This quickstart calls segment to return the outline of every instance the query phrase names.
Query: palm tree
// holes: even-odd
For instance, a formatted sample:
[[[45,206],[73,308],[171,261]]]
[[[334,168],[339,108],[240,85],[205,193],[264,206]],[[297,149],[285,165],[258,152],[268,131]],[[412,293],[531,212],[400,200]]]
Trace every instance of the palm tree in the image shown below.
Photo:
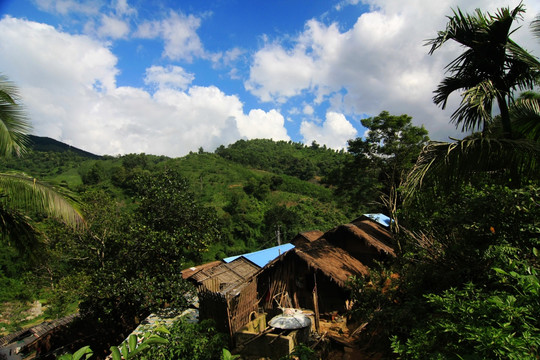
[[[531,89],[538,79],[538,60],[510,39],[512,24],[521,17],[525,10],[524,5],[520,3],[515,9],[503,8],[493,15],[476,10],[475,16],[464,14],[458,9],[450,19],[445,30],[439,32],[437,37],[426,42],[431,46],[430,55],[448,41],[452,39],[467,49],[445,68],[450,75],[444,79],[435,91],[434,102],[445,108],[450,94],[458,90],[462,90],[460,107],[452,114],[451,120],[464,131],[479,129],[485,130],[492,121],[493,100],[497,101],[505,137],[512,138],[512,127],[509,114],[509,104],[512,100],[513,90]]]
[[[452,75],[445,78],[435,91],[434,102],[444,108],[451,93],[462,90],[462,98],[458,109],[451,115],[451,121],[462,126],[462,131],[481,129],[481,133],[472,134],[463,139],[452,142],[432,142],[425,147],[415,166],[409,174],[405,187],[406,197],[412,196],[427,175],[449,184],[459,180],[464,180],[483,172],[500,173],[509,169],[511,182],[515,187],[520,185],[522,175],[528,171],[537,171],[540,154],[540,146],[537,140],[523,134],[527,126],[535,125],[530,115],[538,103],[525,97],[515,102],[512,96],[515,90],[530,89],[540,81],[540,62],[510,39],[512,23],[524,13],[524,7],[521,3],[515,9],[503,8],[494,15],[484,14],[478,9],[474,16],[463,13],[458,9],[450,19],[445,31],[440,31],[435,39],[429,40],[431,54],[449,40],[454,40],[467,49],[447,66],[447,71]],[[492,106],[496,99],[500,112],[499,116],[492,117]],[[540,17],[533,30],[540,34]],[[521,112],[522,121],[516,120]]]
[[[518,131],[525,137],[537,142],[540,140],[540,93],[531,91],[528,91],[521,94],[519,98],[511,109],[511,117]],[[540,15],[532,22],[531,27],[533,34],[540,39]],[[540,63],[536,62],[533,66],[537,72],[540,72]],[[540,83],[540,79],[537,79],[537,83]]]
[[[22,107],[18,102],[19,98],[17,88],[4,75],[0,75],[0,157],[7,157],[13,155],[22,155],[26,149],[28,139],[27,134],[31,128],[30,124]]]
[[[37,232],[33,226],[31,220],[26,214],[31,213],[42,213],[59,219],[74,227],[84,224],[82,217],[66,197],[49,185],[23,175],[15,174],[0,173],[0,230],[2,238],[11,240],[18,248],[27,250],[35,246]],[[0,75],[0,157],[19,156],[23,155],[27,149],[28,139],[27,134],[31,127],[19,100],[17,89],[5,76]]]
[[[520,135],[533,141],[538,142],[540,141],[540,93],[529,91],[521,94],[514,105],[511,107],[510,112],[513,124]]]

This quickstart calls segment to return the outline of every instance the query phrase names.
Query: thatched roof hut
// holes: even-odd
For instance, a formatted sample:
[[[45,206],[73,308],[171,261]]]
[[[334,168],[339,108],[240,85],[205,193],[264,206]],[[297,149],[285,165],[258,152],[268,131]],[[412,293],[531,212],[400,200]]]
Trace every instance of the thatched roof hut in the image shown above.
[[[320,295],[319,305],[322,311],[343,310],[348,296],[348,289],[346,285],[351,276],[361,276],[369,274],[369,270],[366,266],[342,249],[331,244],[323,238],[308,242],[300,243],[294,249],[279,257],[265,267],[257,277],[259,297],[263,307],[270,312],[278,307],[314,308],[314,288]]]
[[[280,295],[278,301],[274,297],[285,293],[290,296],[290,306],[312,308],[314,304],[312,293],[315,287],[319,288],[321,310],[342,310],[348,297],[347,281],[353,276],[359,277],[369,275],[369,266],[376,260],[383,260],[389,257],[395,257],[395,252],[391,246],[392,240],[392,235],[387,227],[367,216],[363,216],[347,224],[340,225],[324,233],[318,230],[300,233],[291,241],[296,247],[285,255],[278,258],[267,266],[258,277],[259,296],[263,298],[264,305],[266,309],[274,308],[277,302],[288,300]]]
[[[311,230],[313,231],[308,231],[300,233],[295,236],[291,242],[297,246],[301,244],[309,243],[316,240],[320,238],[324,235],[324,232],[323,232],[319,230]]]
[[[345,286],[348,279],[352,276],[359,276],[369,274],[369,270],[366,266],[342,249],[332,245],[323,238],[317,240],[307,244],[300,245],[295,248],[294,252],[299,258],[305,262],[308,267],[319,271],[341,287]]]
[[[341,248],[367,266],[372,265],[374,260],[381,261],[390,257],[396,257],[395,252],[391,245],[392,243],[392,234],[386,227],[366,216],[363,216],[347,224],[340,225],[326,232],[321,238],[323,238],[333,245]]]

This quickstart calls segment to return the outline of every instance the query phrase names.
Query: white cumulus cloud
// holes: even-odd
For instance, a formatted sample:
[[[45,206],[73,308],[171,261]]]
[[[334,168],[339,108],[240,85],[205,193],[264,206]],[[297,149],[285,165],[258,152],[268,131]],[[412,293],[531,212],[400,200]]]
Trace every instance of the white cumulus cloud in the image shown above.
[[[125,38],[128,36],[130,29],[128,22],[116,17],[106,15],[102,15],[101,19],[101,23],[97,31],[98,35],[101,37],[109,37],[115,39]]]
[[[366,0],[362,3],[369,5],[370,11],[360,15],[352,28],[344,29],[337,23],[327,24],[314,19],[308,21],[303,32],[293,39],[287,38],[281,44],[279,38],[268,42],[254,54],[248,79],[245,84],[246,89],[263,101],[275,101],[283,103],[296,96],[311,94],[317,104],[328,101],[329,110],[351,115],[367,114],[374,116],[384,109],[396,114],[412,115],[414,124],[425,124],[432,138],[446,139],[450,136],[455,136],[459,133],[449,121],[450,114],[460,100],[458,95],[452,98],[445,112],[432,103],[433,91],[444,76],[444,66],[461,53],[462,49],[450,43],[436,52],[433,56],[429,56],[426,40],[436,36],[438,30],[444,29],[452,8],[460,7],[468,13],[477,8],[494,13],[498,8],[518,5],[518,0],[507,1],[499,0],[456,1],[444,0],[436,2],[428,2],[421,0]],[[528,2],[525,20],[519,24],[524,26],[513,35],[516,41],[538,56],[540,52],[540,43],[530,35],[528,24],[540,11],[540,4]],[[349,6],[355,6],[356,1],[343,1],[336,9],[342,10]]]
[[[0,20],[0,67],[7,76],[17,84],[34,127],[33,133],[40,136],[48,136],[97,154],[151,153],[172,156],[181,156],[202,146],[205,150],[211,151],[220,145],[226,145],[242,138],[261,138],[288,139],[282,115],[276,110],[265,111],[256,109],[244,113],[244,105],[236,95],[228,95],[215,86],[191,86],[193,75],[178,66],[150,66],[144,75],[147,82],[157,84],[155,92],[149,92],[143,88],[116,86],[117,58],[106,45],[87,36],[65,34],[50,26],[25,20],[6,17]]]
[[[91,14],[95,14],[99,12],[99,7],[94,0],[36,0],[35,2],[39,8],[45,11],[53,13],[57,13],[62,15],[66,15],[72,13]]]
[[[314,109],[311,105],[307,104],[306,104],[303,109],[303,113],[307,115],[312,115],[314,113]]]
[[[304,120],[301,124],[300,131],[304,139],[304,143],[309,144],[314,141],[320,144],[324,144],[330,148],[338,150],[347,148],[347,141],[350,139],[354,139],[357,135],[357,131],[342,113],[331,112],[326,113],[326,120],[320,125]]]
[[[150,39],[160,37],[165,41],[165,46],[163,56],[173,60],[183,60],[192,61],[194,57],[200,57],[204,56],[204,50],[200,39],[196,32],[200,25],[201,20],[193,15],[187,15],[171,10],[168,17],[162,20],[148,21],[143,22],[139,27],[135,35],[142,38],[148,38]]]
[[[160,89],[165,88],[171,88],[183,90],[187,89],[187,88],[195,78],[194,74],[186,72],[182,67],[169,65],[168,67],[156,66],[152,66],[146,70],[145,84],[156,84]]]
[[[284,126],[285,121],[283,116],[276,110],[270,110],[268,113],[260,109],[252,109],[248,115],[242,115],[240,114],[237,120],[240,133],[245,137],[249,139],[264,138],[276,140],[290,140],[290,139]]]

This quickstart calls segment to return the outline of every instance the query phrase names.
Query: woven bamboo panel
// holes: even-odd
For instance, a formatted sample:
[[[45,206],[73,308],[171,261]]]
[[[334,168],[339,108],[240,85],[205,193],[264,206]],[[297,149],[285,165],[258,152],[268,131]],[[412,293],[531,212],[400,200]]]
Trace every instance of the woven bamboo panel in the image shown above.
[[[213,292],[219,292],[220,288],[220,283],[218,279],[216,278],[208,278],[202,282],[202,287]]]
[[[251,281],[248,285],[244,287],[238,296],[229,299],[228,303],[230,318],[230,326],[231,334],[234,334],[239,329],[249,322],[251,313],[255,312],[256,314],[258,308],[257,295],[257,286],[256,281]]]
[[[230,263],[223,263],[213,268],[202,270],[193,276],[192,279],[196,280],[200,284],[205,284],[210,279],[216,279],[220,285],[220,290],[233,284],[242,283],[250,279],[260,268],[246,259],[242,258],[239,258]],[[212,289],[216,289],[213,286]]]
[[[288,293],[290,286],[289,281],[295,277],[293,257],[289,256],[285,256],[281,261],[275,265],[269,279],[269,285],[268,292],[264,306],[265,309],[272,309],[276,305],[284,307],[291,307],[290,300]]]

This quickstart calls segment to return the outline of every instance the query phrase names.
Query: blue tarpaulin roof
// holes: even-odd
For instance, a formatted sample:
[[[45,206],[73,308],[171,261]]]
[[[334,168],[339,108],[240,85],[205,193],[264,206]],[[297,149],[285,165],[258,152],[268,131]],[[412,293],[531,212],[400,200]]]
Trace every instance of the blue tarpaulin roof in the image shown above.
[[[390,226],[391,222],[391,219],[387,216],[383,214],[378,213],[376,214],[364,214],[365,216],[370,218],[375,221],[376,221],[382,225],[387,227]]]
[[[244,257],[253,263],[262,268],[270,262],[285,252],[295,247],[289,243],[288,243],[282,245],[250,253],[239,255],[234,256],[223,259],[224,262],[229,263],[235,260],[240,257]]]

